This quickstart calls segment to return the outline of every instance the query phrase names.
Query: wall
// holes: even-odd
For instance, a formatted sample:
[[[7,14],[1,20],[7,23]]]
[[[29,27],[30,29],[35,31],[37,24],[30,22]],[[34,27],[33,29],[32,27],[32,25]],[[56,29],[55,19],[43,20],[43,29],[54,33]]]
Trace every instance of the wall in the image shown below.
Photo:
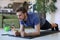
[[[2,7],[6,6],[10,3],[16,2],[20,2],[29,1],[27,0],[0,0],[0,6]]]
[[[56,4],[55,4],[57,8],[58,8],[54,14],[51,14],[47,13],[46,16],[47,14],[47,18],[46,19],[50,22],[54,22],[59,24],[59,29],[60,27],[60,0],[57,0]]]
[[[60,0],[57,0],[56,7],[57,5],[58,10],[56,11],[55,18],[55,22],[59,24],[60,26]]]

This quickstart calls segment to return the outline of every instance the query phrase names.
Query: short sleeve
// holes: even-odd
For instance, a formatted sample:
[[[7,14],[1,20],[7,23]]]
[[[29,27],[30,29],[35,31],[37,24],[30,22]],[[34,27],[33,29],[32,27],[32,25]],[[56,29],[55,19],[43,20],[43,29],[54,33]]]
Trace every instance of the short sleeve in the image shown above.
[[[36,25],[40,23],[40,19],[38,15],[35,15],[33,20],[33,24]]]
[[[20,21],[20,24],[24,25],[24,22],[22,21]]]

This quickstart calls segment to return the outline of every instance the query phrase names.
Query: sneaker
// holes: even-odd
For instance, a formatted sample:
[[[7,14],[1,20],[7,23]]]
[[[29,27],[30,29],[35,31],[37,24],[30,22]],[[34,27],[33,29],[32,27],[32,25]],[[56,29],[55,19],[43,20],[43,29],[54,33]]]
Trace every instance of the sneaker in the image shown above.
[[[56,31],[59,31],[58,24],[56,24],[57,26],[55,28]]]
[[[51,28],[51,31],[55,31],[54,28]]]

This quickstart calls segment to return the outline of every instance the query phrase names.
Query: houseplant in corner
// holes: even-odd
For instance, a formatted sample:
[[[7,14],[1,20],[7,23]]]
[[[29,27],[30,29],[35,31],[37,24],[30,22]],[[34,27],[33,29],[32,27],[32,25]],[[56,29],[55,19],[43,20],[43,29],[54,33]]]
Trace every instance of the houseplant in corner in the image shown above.
[[[44,14],[45,19],[46,18],[46,14],[47,12],[52,13],[54,13],[56,11],[57,7],[56,8],[55,3],[58,1],[56,0],[36,0],[37,2],[36,1],[36,6],[35,7],[38,12]]]

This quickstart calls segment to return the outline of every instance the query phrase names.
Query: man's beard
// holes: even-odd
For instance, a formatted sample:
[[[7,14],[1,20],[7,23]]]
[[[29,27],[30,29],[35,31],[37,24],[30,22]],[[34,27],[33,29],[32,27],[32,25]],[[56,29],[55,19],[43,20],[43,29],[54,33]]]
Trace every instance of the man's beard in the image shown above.
[[[26,17],[25,15],[23,21],[26,21],[27,20]]]

